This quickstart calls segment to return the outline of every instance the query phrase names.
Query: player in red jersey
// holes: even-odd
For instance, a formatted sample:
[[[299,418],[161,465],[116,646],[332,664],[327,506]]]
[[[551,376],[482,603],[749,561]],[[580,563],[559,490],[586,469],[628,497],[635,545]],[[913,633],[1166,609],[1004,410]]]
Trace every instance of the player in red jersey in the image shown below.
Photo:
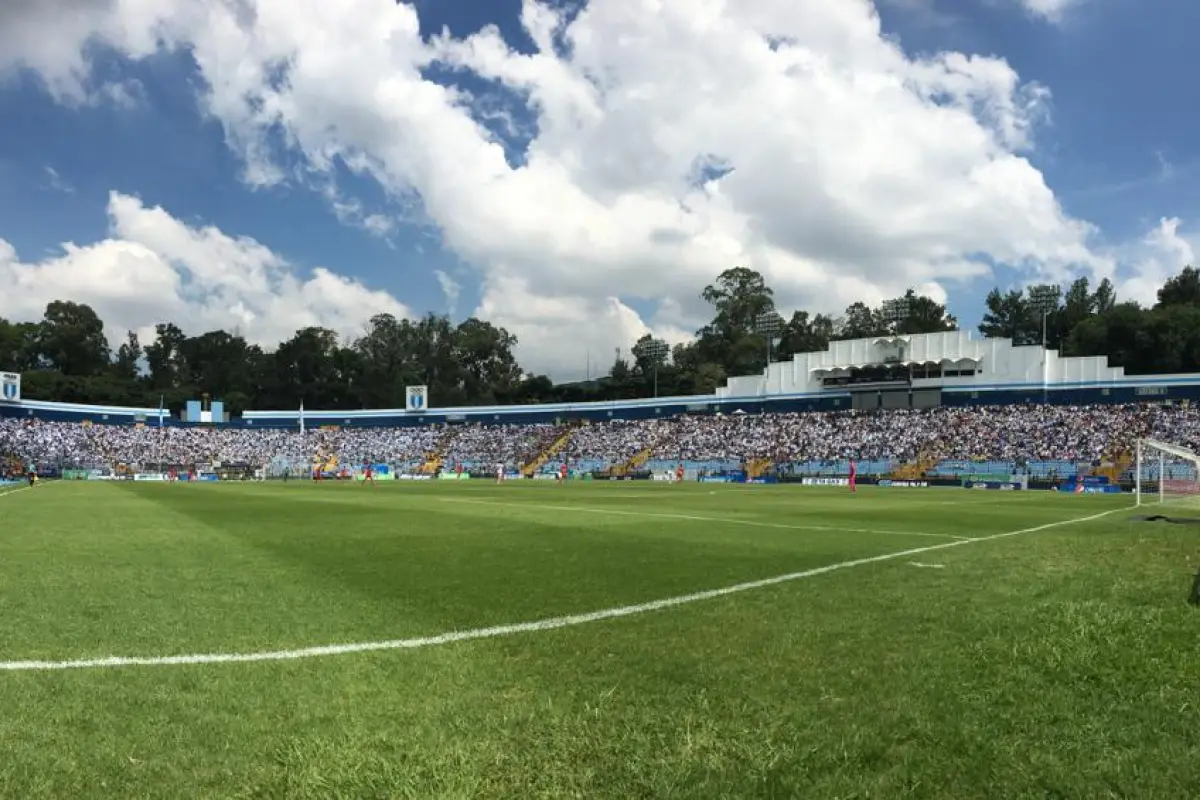
[[[172,467],[168,471],[168,482],[176,482],[178,478],[176,469]]]
[[[852,458],[849,462],[849,475],[848,482],[851,493],[856,493],[856,484],[857,468],[856,463]]]
[[[561,464],[557,473],[557,482],[561,485],[567,480],[568,474],[568,467],[565,462]]]
[[[676,475],[675,475],[677,483],[682,483],[684,478],[684,466],[681,461],[676,468]]]
[[[363,473],[364,477],[363,481],[364,485],[368,482],[373,486],[375,485],[373,466],[370,464],[365,464]]]

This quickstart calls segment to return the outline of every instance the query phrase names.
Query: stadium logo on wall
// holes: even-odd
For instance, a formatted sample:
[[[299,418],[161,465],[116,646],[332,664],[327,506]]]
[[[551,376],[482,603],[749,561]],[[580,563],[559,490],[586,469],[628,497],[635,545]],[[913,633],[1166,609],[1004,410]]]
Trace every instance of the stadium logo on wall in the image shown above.
[[[427,407],[427,386],[409,386],[405,388],[407,400],[406,407],[407,411],[424,411]]]
[[[16,402],[20,400],[20,395],[21,375],[18,373],[11,373],[5,372],[0,374],[0,400],[11,402]]]

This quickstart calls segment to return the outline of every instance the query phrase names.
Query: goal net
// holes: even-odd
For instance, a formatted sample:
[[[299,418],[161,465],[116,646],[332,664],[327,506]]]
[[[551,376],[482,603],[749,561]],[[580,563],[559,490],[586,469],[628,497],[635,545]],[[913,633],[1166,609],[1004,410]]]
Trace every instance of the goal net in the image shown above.
[[[1183,500],[1200,504],[1200,454],[1179,446],[1151,439],[1145,439],[1138,442],[1134,467],[1134,478],[1137,505]]]

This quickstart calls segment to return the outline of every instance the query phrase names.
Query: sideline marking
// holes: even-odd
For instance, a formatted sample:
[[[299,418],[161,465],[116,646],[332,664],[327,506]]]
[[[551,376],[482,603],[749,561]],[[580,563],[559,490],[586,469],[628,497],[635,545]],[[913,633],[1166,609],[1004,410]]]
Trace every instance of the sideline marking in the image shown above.
[[[290,650],[223,654],[218,653],[149,657],[116,657],[54,661],[0,661],[0,671],[41,671],[114,667],[192,665],[278,661],[391,650],[408,650],[447,644],[565,628],[611,619],[621,618],[749,591],[852,568],[960,546],[1037,532],[1063,526],[1093,521],[1129,509],[1121,507],[1088,516],[1057,521],[1027,528],[970,539],[964,539],[826,565],[820,567],[649,602],[539,620],[463,631],[454,631],[428,637],[309,647]]]
[[[516,508],[528,508],[558,511],[571,511],[604,515],[656,518],[718,523],[789,530],[858,533],[903,536],[944,538],[967,541],[972,538],[950,534],[893,530],[776,523],[754,520],[620,509],[614,509],[569,505],[554,505],[455,498],[442,498],[445,502]]]
[[[34,487],[27,484],[17,488],[13,488],[5,490],[0,487],[0,497],[1,497],[28,490],[34,488]],[[45,481],[46,484],[58,481]],[[40,479],[38,483],[44,483]]]

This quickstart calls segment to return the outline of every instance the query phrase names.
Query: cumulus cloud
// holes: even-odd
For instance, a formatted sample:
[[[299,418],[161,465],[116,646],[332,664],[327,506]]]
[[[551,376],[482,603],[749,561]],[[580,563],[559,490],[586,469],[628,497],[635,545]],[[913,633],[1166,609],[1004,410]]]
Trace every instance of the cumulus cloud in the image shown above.
[[[537,50],[518,52],[491,27],[466,37],[421,38],[415,6],[390,0],[228,0],[24,0],[0,13],[0,70],[31,69],[64,100],[90,96],[85,43],[105,45],[135,60],[162,49],[185,50],[195,60],[202,109],[220,124],[254,185],[291,178],[296,165],[325,192],[339,163],[382,187],[411,222],[413,201],[448,246],[479,272],[482,314],[519,334],[523,364],[564,377],[576,376],[583,351],[626,347],[646,329],[672,336],[702,324],[706,311],[696,296],[719,271],[739,263],[763,271],[783,306],[835,312],[854,300],[878,300],[919,284],[938,294],[1002,262],[1048,278],[1113,269],[1089,244],[1093,227],[1068,215],[1027,157],[1049,108],[1049,89],[1023,80],[1004,59],[953,52],[911,56],[883,32],[870,0],[591,0],[570,18],[552,5],[525,0],[520,20]],[[1022,0],[1044,17],[1062,9],[1062,0]],[[428,76],[469,75],[475,94]],[[643,319],[630,305],[659,309]]]
[[[137,330],[145,342],[152,340],[154,325],[168,320],[193,333],[216,329],[239,330],[248,340],[272,347],[304,326],[325,326],[347,336],[359,333],[372,314],[385,312],[408,317],[408,310],[393,297],[319,267],[306,276],[254,239],[234,237],[212,227],[190,227],[159,207],[147,207],[137,198],[112,192],[107,203],[111,237],[90,245],[63,244],[62,254],[37,262],[22,262],[12,245],[0,238],[0,285],[7,287],[0,297],[0,316],[22,320],[39,318],[47,303],[62,298],[90,304],[107,323],[110,341],[121,341],[126,330]]]
[[[1157,293],[1166,280],[1177,275],[1184,266],[1199,266],[1196,255],[1200,250],[1200,233],[1184,231],[1182,221],[1177,218],[1163,218],[1152,230],[1137,243],[1125,248],[1121,259],[1133,267],[1117,284],[1118,300],[1132,300],[1149,307],[1157,301]]]

